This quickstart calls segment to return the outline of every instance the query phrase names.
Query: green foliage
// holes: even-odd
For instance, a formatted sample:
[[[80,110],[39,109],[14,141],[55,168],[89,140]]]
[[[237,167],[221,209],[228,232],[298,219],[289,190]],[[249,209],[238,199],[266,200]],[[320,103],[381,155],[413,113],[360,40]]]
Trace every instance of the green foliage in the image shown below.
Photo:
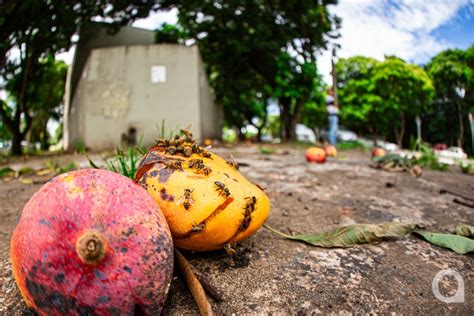
[[[3,167],[1,168],[0,169],[0,178],[6,177],[9,176],[13,176],[15,174],[14,170],[9,167]]]
[[[75,144],[74,149],[75,147],[75,152],[76,152],[80,154],[85,154],[87,152],[87,148],[83,140],[78,140]]]
[[[143,137],[141,137],[137,145],[126,150],[117,147],[115,155],[112,157],[107,159],[103,159],[105,164],[106,169],[113,172],[121,174],[133,180],[134,178],[139,164],[146,151],[146,149],[142,147],[142,143]],[[90,157],[86,156],[88,159],[90,166],[93,168],[99,169],[100,168]]]
[[[276,153],[276,149],[271,147],[267,147],[259,146],[259,152],[264,155],[271,155]]]
[[[29,140],[32,142],[40,142],[42,151],[48,149],[50,135],[47,130],[47,124],[50,119],[58,121],[62,118],[62,103],[64,94],[67,69],[67,65],[62,61],[56,61],[52,55],[45,59],[40,61],[34,74],[30,76],[31,81],[36,83],[28,86],[23,97],[28,100],[29,108],[29,112],[32,118],[29,132],[31,136]],[[23,78],[19,72],[9,80],[6,85],[6,89],[12,100],[15,105],[21,103],[20,99],[22,96],[22,82]]]
[[[336,148],[339,150],[349,150],[358,148],[362,149],[366,149],[369,147],[367,147],[362,143],[358,141],[347,141],[345,142],[341,142],[336,145]]]
[[[165,43],[166,44],[185,44],[185,42],[189,37],[188,33],[179,25],[176,25],[164,23],[155,31],[155,43],[161,44]]]
[[[454,145],[454,141],[456,141],[457,146],[464,147],[464,140],[468,134],[468,129],[464,128],[464,123],[466,120],[468,111],[474,111],[472,107],[474,100],[474,45],[464,51],[457,49],[443,51],[434,57],[426,67],[429,75],[432,79],[436,90],[435,109],[429,118],[436,123],[437,129],[429,129],[428,138],[432,138],[448,144]],[[457,126],[457,128],[444,128],[447,126]]]
[[[429,108],[434,91],[431,81],[425,71],[418,66],[406,63],[402,60],[394,57],[387,57],[383,63],[371,58],[357,56],[346,59],[340,59],[336,66],[339,89],[339,99],[341,107],[341,116],[343,125],[360,133],[381,134],[389,138],[394,137],[401,146],[404,137],[405,125],[408,118],[413,118]]]
[[[358,244],[373,243],[379,242],[390,237],[403,237],[411,233],[416,226],[412,224],[404,224],[392,222],[391,223],[375,224],[360,224],[341,227],[324,232],[315,234],[299,235],[287,235],[265,225],[264,227],[273,232],[285,238],[304,242],[313,246],[317,246],[326,248],[343,247],[351,247]]]
[[[340,227],[320,233],[300,235],[287,235],[264,224],[263,226],[270,231],[284,238],[292,240],[304,242],[313,246],[328,248],[343,247],[352,247],[358,244],[373,243],[377,243],[383,241],[384,239],[396,237],[401,238],[413,233],[419,235],[427,241],[438,246],[450,249],[459,254],[466,254],[470,252],[474,252],[474,240],[463,236],[457,235],[427,232],[420,229],[417,225],[392,222],[387,223],[375,224],[359,224]]]
[[[148,16],[150,10],[158,8],[160,4],[155,1],[106,1],[102,0],[75,2],[77,1],[41,1],[27,0],[23,1],[3,1],[0,5],[0,73],[0,84],[8,83],[12,80],[16,81],[14,92],[15,100],[11,115],[5,109],[5,102],[1,99],[0,113],[3,123],[12,134],[12,155],[22,155],[21,142],[26,136],[33,124],[34,110],[34,104],[30,90],[35,88],[38,84],[36,76],[41,73],[42,64],[48,57],[67,50],[73,45],[73,37],[85,23],[98,16],[112,22],[110,30],[117,30],[119,25],[124,25],[138,18]],[[48,97],[47,93],[40,90],[35,95],[44,94]],[[39,124],[41,130],[43,124]]]
[[[64,165],[60,165],[58,161],[54,160],[48,160],[46,163],[46,167],[51,170],[52,170],[54,174],[60,174],[65,173],[70,171],[79,169],[75,162],[69,162],[68,164]]]
[[[474,238],[474,226],[463,224],[465,225],[460,225],[456,227],[455,232],[458,235],[470,238]]]
[[[338,91],[340,110],[341,123],[348,128],[362,134],[368,134],[377,135],[386,125],[386,121],[380,106],[382,99],[374,91],[374,84],[373,79],[375,68],[380,62],[374,59],[360,56],[356,56],[346,59],[340,58],[336,65],[336,71],[338,83]]]
[[[450,249],[454,251],[459,254],[466,254],[470,252],[474,252],[474,240],[468,238],[463,236],[455,235],[451,234],[433,233],[419,230],[413,231],[422,237],[429,242],[438,246]]]
[[[468,161],[466,162],[461,162],[459,163],[459,167],[462,173],[469,174],[473,173],[474,171],[474,161]]]
[[[421,157],[417,159],[417,164],[418,164],[423,167],[428,168],[435,170],[444,171],[448,170],[449,166],[445,164],[439,162],[438,158],[434,152],[428,145],[424,144],[420,144],[420,150],[422,154],[422,156]]]
[[[265,128],[266,108],[271,98],[277,99],[282,111],[280,128],[282,136],[286,139],[295,138],[294,129],[299,120],[303,105],[312,99],[314,80],[317,76],[315,69],[317,50],[326,48],[329,38],[337,36],[336,31],[340,20],[329,13],[328,6],[337,1],[325,1],[317,3],[313,1],[283,2],[274,3],[246,1],[241,0],[224,3],[206,0],[192,0],[177,3],[165,1],[165,7],[176,7],[179,12],[179,23],[197,44],[205,62],[210,84],[214,89],[217,103],[223,106],[227,126],[239,130],[248,124],[254,124],[259,130]],[[291,49],[292,55],[287,54]]]
[[[135,148],[131,148],[130,147],[128,151],[124,151],[118,148],[117,147],[116,156],[111,160],[106,160],[107,165],[107,169],[114,172],[119,173],[131,179],[134,179],[138,164],[140,160],[140,155]]]

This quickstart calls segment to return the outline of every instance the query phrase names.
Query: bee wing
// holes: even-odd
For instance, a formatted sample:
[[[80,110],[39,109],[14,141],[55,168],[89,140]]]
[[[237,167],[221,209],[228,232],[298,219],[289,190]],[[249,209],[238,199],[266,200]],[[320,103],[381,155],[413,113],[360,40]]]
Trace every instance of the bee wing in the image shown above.
[[[212,145],[209,145],[204,148],[204,149],[208,151],[209,150],[212,148]]]
[[[184,195],[182,196],[178,199],[176,204],[179,205],[183,204],[185,200],[185,196]]]

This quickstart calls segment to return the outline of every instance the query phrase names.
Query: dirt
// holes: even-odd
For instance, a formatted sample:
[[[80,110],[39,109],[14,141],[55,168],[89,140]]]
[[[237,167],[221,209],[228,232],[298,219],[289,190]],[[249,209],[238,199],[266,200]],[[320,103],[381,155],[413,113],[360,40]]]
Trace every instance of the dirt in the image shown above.
[[[336,249],[323,249],[283,239],[262,228],[252,237],[240,245],[232,258],[223,251],[202,254],[185,252],[184,256],[224,294],[221,302],[210,299],[216,314],[281,313],[301,314],[324,313],[397,313],[474,314],[474,254],[459,255],[451,251],[432,245],[413,236],[385,241],[375,245],[360,245],[352,248]],[[422,178],[415,178],[407,173],[393,173],[369,168],[369,153],[357,150],[340,153],[339,159],[331,159],[322,165],[306,164],[303,149],[280,148],[272,155],[261,155],[257,146],[242,146],[233,148],[216,148],[216,152],[228,157],[232,155],[245,166],[240,171],[253,181],[266,188],[272,204],[268,225],[288,233],[311,233],[353,223],[376,223],[394,221],[422,224],[431,231],[450,232],[459,224],[474,224],[474,209],[453,202],[455,196],[438,193],[443,188],[470,197],[474,197],[474,176],[462,174],[454,170],[444,172],[424,170]],[[10,237],[24,204],[41,185],[36,181],[28,185],[16,180],[0,184],[0,315],[21,315],[29,313],[14,283],[8,258]],[[432,280],[438,272],[449,268],[460,274],[464,282],[464,303],[445,303],[437,299],[432,292]],[[175,273],[164,314],[198,314],[197,308],[180,275]],[[448,296],[456,293],[457,283],[444,278],[440,285],[441,293]]]

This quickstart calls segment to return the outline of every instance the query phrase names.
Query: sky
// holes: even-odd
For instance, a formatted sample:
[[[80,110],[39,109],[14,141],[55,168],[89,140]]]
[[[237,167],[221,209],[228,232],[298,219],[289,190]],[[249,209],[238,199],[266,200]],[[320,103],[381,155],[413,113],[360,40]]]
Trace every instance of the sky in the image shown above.
[[[458,48],[465,49],[474,43],[474,0],[399,0],[395,1],[371,0],[341,0],[337,6],[330,6],[330,12],[342,18],[341,36],[336,42],[341,45],[336,56],[345,58],[356,55],[361,55],[383,60],[385,55],[395,55],[409,62],[420,64],[427,63],[431,57],[445,49],[452,48]],[[151,14],[148,18],[135,21],[133,26],[154,30],[164,22],[172,24],[177,22],[177,10],[166,12],[159,12]],[[326,82],[330,84],[330,51],[322,51],[318,61],[318,68]],[[60,58],[70,63],[73,55],[73,51],[61,54]]]

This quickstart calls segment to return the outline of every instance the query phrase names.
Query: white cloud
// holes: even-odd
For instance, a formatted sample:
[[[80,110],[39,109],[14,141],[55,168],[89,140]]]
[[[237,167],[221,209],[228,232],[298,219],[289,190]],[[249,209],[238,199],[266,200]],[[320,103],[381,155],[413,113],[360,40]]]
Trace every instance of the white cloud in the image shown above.
[[[443,1],[439,0],[430,1],[416,0],[402,0],[389,3],[385,1],[352,1],[346,0],[331,8],[331,12],[342,18],[341,38],[336,41],[342,46],[338,53],[338,57],[349,57],[355,55],[361,55],[375,58],[382,60],[385,55],[395,55],[408,61],[418,63],[424,63],[431,57],[442,50],[450,46],[447,42],[439,40],[430,33],[432,31],[446,23],[455,17],[459,9],[469,2],[464,0]],[[326,82],[330,83],[330,52],[323,52],[322,56],[318,61],[319,68],[324,77]]]
[[[169,11],[160,11],[151,13],[147,18],[138,20],[133,23],[132,26],[146,29],[153,30],[157,29],[160,25],[164,23],[173,24],[177,23],[178,19],[177,15],[178,13],[177,9],[174,8]]]

